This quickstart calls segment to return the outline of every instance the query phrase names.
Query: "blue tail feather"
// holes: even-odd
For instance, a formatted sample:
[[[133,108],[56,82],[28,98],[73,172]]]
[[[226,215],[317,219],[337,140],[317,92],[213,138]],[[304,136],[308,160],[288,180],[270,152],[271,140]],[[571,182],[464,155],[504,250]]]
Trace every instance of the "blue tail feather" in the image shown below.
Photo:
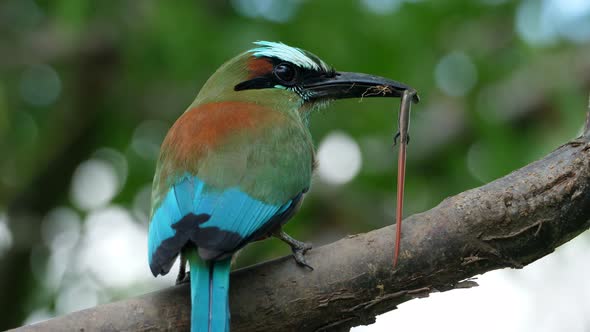
[[[228,300],[231,258],[219,261],[205,261],[201,259],[195,249],[190,249],[187,253],[187,257],[190,266],[191,286],[191,332],[224,332],[229,331],[230,323],[230,316]]]

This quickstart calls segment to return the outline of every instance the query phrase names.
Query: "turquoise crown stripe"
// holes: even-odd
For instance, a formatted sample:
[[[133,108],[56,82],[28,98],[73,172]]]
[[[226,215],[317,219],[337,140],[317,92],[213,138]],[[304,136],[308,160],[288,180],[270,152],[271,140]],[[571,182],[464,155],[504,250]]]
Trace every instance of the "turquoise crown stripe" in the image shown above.
[[[256,57],[274,57],[294,64],[303,68],[319,71],[323,71],[327,72],[332,71],[332,68],[316,56],[304,50],[278,42],[258,41],[253,43],[259,47],[251,49],[249,52]]]

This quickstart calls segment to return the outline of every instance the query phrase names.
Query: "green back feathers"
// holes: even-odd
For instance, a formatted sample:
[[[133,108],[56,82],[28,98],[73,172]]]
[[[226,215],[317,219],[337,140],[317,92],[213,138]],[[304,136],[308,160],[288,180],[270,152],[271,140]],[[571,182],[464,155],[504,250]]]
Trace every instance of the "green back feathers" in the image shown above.
[[[196,175],[213,190],[221,190],[233,187],[238,187],[251,196],[267,203],[283,203],[310,186],[313,160],[313,143],[308,129],[295,110],[290,112],[278,112],[272,109],[251,103],[237,102],[220,102],[207,104],[189,109],[176,122],[168,133],[162,146],[153,187],[153,208],[157,207],[170,188],[186,174]]]

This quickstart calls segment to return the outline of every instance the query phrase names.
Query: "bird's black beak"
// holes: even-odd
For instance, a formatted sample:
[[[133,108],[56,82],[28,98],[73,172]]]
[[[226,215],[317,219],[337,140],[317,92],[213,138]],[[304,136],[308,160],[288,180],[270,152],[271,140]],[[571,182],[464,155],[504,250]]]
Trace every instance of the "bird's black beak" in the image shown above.
[[[316,77],[310,77],[304,80],[303,87],[305,93],[311,101],[322,100],[352,98],[385,97],[401,97],[404,91],[412,88],[402,83],[377,76],[359,73],[343,72],[335,72],[334,75],[324,75]],[[413,98],[414,103],[419,102],[419,98],[416,93]]]

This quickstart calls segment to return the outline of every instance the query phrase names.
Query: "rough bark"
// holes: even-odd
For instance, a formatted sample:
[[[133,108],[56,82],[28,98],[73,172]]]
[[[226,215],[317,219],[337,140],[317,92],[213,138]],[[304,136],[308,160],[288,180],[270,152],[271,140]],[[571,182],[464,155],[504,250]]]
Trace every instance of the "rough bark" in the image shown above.
[[[520,268],[544,256],[590,227],[590,133],[589,116],[583,136],[565,144],[544,158],[493,182],[446,199],[431,210],[411,216],[405,220],[401,255],[397,269],[392,269],[393,245],[393,225],[364,234],[353,235],[312,251],[307,256],[309,263],[317,269],[313,271],[298,267],[288,256],[236,271],[232,274],[231,289],[232,331],[345,331],[353,326],[372,323],[376,315],[395,309],[398,304],[433,292],[475,286],[475,282],[467,279],[484,272],[505,267]],[[130,299],[77,312],[34,325],[20,328],[14,331],[82,331],[189,330],[189,287],[185,284]]]

